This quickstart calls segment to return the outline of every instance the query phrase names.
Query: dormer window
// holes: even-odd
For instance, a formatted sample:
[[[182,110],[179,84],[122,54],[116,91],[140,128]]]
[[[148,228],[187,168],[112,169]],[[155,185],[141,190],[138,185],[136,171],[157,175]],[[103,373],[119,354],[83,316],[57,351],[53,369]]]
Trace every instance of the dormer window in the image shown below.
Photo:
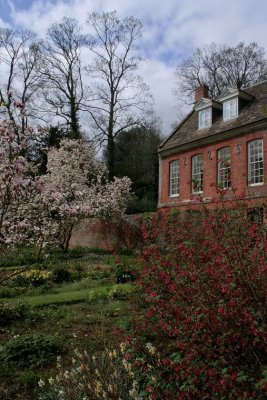
[[[223,90],[223,91],[217,100],[223,104],[223,121],[228,121],[234,119],[238,117],[239,113],[245,105],[245,104],[253,99],[253,96],[239,89],[235,88],[227,88]]]
[[[224,102],[223,105],[223,120],[226,121],[236,118],[238,115],[238,97],[234,97],[236,98],[233,98]]]
[[[201,129],[209,127],[212,125],[212,111],[211,107],[204,109],[200,111],[199,112],[199,129]]]
[[[198,129],[211,128],[212,124],[217,117],[219,112],[220,115],[221,113],[222,105],[219,103],[208,98],[201,98],[203,99],[199,100],[195,106],[195,111],[198,112]]]

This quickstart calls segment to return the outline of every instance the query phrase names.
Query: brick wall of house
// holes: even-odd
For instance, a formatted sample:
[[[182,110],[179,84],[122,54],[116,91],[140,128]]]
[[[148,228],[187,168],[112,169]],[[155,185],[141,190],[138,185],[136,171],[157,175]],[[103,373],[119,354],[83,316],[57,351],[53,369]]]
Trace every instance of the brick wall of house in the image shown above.
[[[202,153],[203,157],[203,192],[201,196],[207,203],[208,207],[212,208],[216,207],[216,200],[218,200],[218,194],[216,189],[217,177],[217,152],[219,148],[230,146],[231,162],[231,184],[235,191],[237,196],[250,198],[253,205],[261,202],[263,198],[267,198],[267,184],[256,186],[248,187],[247,176],[247,143],[252,140],[259,139],[263,139],[264,151],[264,167],[265,175],[267,172],[267,130],[262,130],[237,137],[222,141],[202,147],[196,148],[192,150],[168,156],[160,160],[160,169],[159,208],[166,207],[178,207],[185,210],[198,208],[199,204],[198,195],[192,194],[191,179],[191,160],[193,156]],[[169,197],[169,163],[174,160],[178,160],[179,166],[179,197]],[[234,198],[232,189],[225,190],[225,198],[231,200]]]

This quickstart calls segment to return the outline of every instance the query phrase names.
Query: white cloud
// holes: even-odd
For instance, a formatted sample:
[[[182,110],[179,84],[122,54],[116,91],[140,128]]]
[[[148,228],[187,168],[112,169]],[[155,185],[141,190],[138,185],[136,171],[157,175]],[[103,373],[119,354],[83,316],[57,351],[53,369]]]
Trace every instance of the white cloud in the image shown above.
[[[163,122],[163,133],[166,134],[171,130],[171,126],[177,119],[175,116],[175,110],[173,93],[172,93],[174,78],[174,68],[166,66],[164,63],[155,59],[150,59],[143,64],[141,68],[141,73],[145,81],[149,86],[154,97],[155,101],[155,109],[156,115],[160,116]]]

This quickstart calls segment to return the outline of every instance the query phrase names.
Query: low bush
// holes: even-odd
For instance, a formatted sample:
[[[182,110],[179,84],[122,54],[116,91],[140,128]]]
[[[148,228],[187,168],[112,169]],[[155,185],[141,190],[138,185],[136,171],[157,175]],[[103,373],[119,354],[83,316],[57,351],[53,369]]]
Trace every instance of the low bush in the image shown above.
[[[129,290],[126,290],[122,287],[116,287],[112,289],[111,289],[108,294],[108,298],[112,300],[124,300],[128,298],[129,294]],[[126,288],[128,289],[128,287]]]
[[[5,302],[6,303],[0,303],[0,327],[4,327],[8,325],[17,320],[25,319],[28,315],[29,311],[29,306],[23,303],[16,303],[18,304]]]
[[[20,273],[19,273],[13,278],[12,279],[14,285],[17,286],[27,286],[31,285],[35,287],[37,287],[45,284],[52,279],[52,273],[51,271],[35,269],[30,269]]]
[[[1,286],[0,284],[0,298],[13,298],[19,295],[21,293],[14,288],[6,286]]]
[[[59,266],[52,270],[52,281],[58,284],[60,283],[67,282],[71,281],[71,274],[69,270],[65,267],[63,266]]]
[[[136,400],[141,399],[139,389],[139,377],[136,375],[134,367],[127,361],[124,344],[121,344],[120,349],[107,350],[90,355],[86,351],[81,353],[76,349],[72,362],[72,366],[68,368],[64,368],[59,358],[57,364],[58,372],[56,376],[50,378],[47,382],[40,380],[39,385],[43,391],[39,396],[38,400],[72,400],[76,399],[113,400]]]
[[[28,334],[30,335],[20,336],[16,337],[9,341],[6,345],[1,348],[0,353],[0,361],[7,363],[16,363],[17,366],[25,367],[29,368],[38,367],[48,364],[51,362],[55,361],[57,355],[62,353],[62,346],[57,339],[54,338],[54,337],[42,334]]]
[[[6,248],[1,255],[0,262],[0,268],[12,267],[13,266],[17,267],[18,266],[31,265],[37,262],[38,260],[38,250],[37,248],[25,247],[18,247],[16,248]]]
[[[266,312],[267,282],[266,234],[263,227],[249,219],[247,209],[240,207],[230,211],[223,208],[211,213],[206,211],[196,214],[167,213],[149,223],[144,227],[143,234],[146,244],[141,256],[142,265],[139,282],[146,296],[147,308],[145,316],[137,328],[147,338],[150,334],[159,355],[154,359],[140,340],[138,348],[136,339],[133,346],[138,357],[132,360],[138,364],[145,377],[145,389],[150,399],[177,400],[254,399],[261,400],[266,399],[267,387],[266,371],[267,359],[267,316]]]
[[[79,281],[87,276],[87,273],[83,265],[79,264],[80,263],[75,263],[74,265],[74,269],[71,274],[71,276],[72,280],[77,281]]]

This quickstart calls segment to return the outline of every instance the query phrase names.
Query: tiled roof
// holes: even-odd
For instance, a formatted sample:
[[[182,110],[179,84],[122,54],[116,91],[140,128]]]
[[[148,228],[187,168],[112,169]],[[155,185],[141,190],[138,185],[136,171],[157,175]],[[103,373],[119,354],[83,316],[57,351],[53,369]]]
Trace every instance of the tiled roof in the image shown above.
[[[225,122],[223,119],[222,113],[214,119],[211,127],[204,129],[198,129],[198,112],[193,109],[187,116],[175,129],[165,141],[159,146],[159,152],[166,150],[171,149],[213,136],[215,141],[218,139],[218,135],[237,128],[245,127],[245,126],[261,120],[267,119],[267,81],[257,85],[249,87],[243,90],[246,93],[254,97],[253,99],[245,104],[243,108],[241,109],[237,118]]]

